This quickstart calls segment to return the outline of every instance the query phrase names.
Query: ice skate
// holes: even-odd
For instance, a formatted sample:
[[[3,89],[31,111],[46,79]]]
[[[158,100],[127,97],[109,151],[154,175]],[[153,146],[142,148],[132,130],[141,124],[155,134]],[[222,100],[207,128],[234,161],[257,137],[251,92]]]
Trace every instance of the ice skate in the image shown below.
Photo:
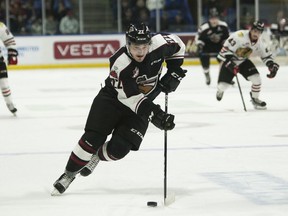
[[[251,91],[250,93],[251,101],[255,109],[263,110],[267,109],[266,104],[266,102],[262,101],[261,100],[257,98],[253,98],[252,95]]]
[[[80,172],[80,175],[84,176],[88,176],[89,175],[93,172],[95,168],[98,164],[100,160],[97,154],[97,153],[93,155],[91,159]]]
[[[206,81],[206,84],[209,85],[210,85],[211,81],[211,79],[209,71],[208,72],[204,72],[205,77]]]
[[[57,196],[63,194],[75,178],[75,175],[72,174],[70,175],[66,173],[63,173],[59,178],[53,185],[54,186],[54,190],[51,193],[52,196]]]
[[[221,101],[224,94],[224,91],[222,91],[218,90],[216,94],[216,97],[218,101]]]
[[[15,107],[13,103],[7,103],[6,105],[8,109],[9,109],[12,114],[16,116],[17,109]]]

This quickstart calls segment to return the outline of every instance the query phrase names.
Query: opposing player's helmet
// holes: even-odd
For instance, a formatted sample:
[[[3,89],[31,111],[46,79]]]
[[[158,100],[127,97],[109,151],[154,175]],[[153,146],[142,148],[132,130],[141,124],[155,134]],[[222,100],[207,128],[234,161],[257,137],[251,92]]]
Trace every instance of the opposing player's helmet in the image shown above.
[[[258,20],[259,21],[255,21],[253,24],[251,29],[256,29],[261,32],[265,31],[264,30],[264,23],[263,22]]]
[[[148,26],[143,23],[142,23],[138,25],[130,24],[126,32],[126,41],[129,46],[131,43],[140,44],[146,44],[151,42],[151,33]]]
[[[217,8],[211,8],[209,11],[209,18],[218,18],[219,16],[219,14]]]

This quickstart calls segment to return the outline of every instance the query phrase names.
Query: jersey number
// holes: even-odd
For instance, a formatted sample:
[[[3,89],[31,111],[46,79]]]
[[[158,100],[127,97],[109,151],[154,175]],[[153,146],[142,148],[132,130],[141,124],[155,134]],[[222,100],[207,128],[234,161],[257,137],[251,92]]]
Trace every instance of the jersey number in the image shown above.
[[[163,35],[163,37],[166,41],[168,44],[172,43],[176,43],[175,42],[171,37],[168,36],[170,35]]]
[[[234,46],[236,44],[235,40],[233,40],[232,38],[227,41],[232,45],[230,46]]]
[[[111,83],[114,88],[118,89],[122,89],[122,82],[117,79],[111,79]]]

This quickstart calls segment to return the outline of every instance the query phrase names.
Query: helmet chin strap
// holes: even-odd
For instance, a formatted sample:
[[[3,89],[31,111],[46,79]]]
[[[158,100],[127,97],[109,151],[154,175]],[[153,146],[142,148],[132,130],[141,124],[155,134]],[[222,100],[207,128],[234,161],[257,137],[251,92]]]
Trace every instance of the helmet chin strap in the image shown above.
[[[130,57],[134,59],[131,53],[129,48],[129,44],[126,44],[127,51]]]

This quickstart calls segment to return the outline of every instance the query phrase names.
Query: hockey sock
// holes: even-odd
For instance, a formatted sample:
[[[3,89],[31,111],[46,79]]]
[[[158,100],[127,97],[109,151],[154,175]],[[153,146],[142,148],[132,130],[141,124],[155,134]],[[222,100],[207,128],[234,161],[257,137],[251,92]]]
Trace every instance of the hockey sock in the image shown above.
[[[217,88],[218,90],[223,92],[228,88],[230,87],[230,84],[225,82],[219,82],[217,86]]]
[[[94,149],[90,143],[81,139],[80,139],[78,143],[75,147],[70,156],[66,166],[66,170],[70,172],[79,172],[90,160],[91,159],[93,154],[95,154],[97,150]]]
[[[12,104],[11,90],[10,89],[8,82],[8,78],[1,78],[0,81],[0,86],[2,94],[7,105],[8,104]]]
[[[205,74],[209,73],[209,68],[203,68],[203,73]]]
[[[261,79],[259,74],[257,73],[255,74],[254,74],[248,77],[247,79],[252,82],[251,91],[251,96],[254,98],[258,98],[261,90]]]
[[[258,98],[261,90],[261,84],[255,85],[256,84],[252,84],[251,90],[251,94],[253,95],[250,95],[254,98]]]

